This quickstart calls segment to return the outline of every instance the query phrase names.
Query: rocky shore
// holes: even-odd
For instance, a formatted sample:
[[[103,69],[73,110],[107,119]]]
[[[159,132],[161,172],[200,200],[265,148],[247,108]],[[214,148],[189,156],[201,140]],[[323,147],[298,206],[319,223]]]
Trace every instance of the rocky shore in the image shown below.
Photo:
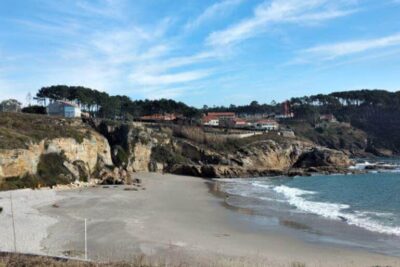
[[[203,133],[196,132],[191,135],[179,136],[176,129],[162,128],[152,128],[137,124],[110,125],[105,122],[102,122],[95,127],[109,140],[111,146],[113,161],[118,163],[128,170],[139,171],[162,172],[208,178],[251,177],[286,175],[292,176],[301,175],[309,175],[313,173],[347,173],[351,171],[347,168],[353,164],[348,155],[340,151],[325,148],[306,141],[294,139],[272,138],[261,135],[243,140],[221,140],[217,138],[209,138],[206,143],[202,140],[207,138],[206,134],[200,138],[197,136]],[[186,131],[196,131],[191,128]]]
[[[135,172],[155,172],[194,176],[206,178],[222,178],[276,176],[285,175],[291,176],[308,175],[315,173],[350,173],[349,167],[353,164],[348,155],[340,151],[318,146],[310,141],[293,138],[283,138],[273,133],[250,136],[246,138],[228,138],[210,134],[197,127],[149,125],[138,123],[122,123],[100,120],[99,121],[74,122],[74,129],[85,134],[82,140],[76,140],[72,138],[62,138],[44,139],[37,143],[32,143],[24,148],[0,150],[0,181],[7,184],[3,189],[49,186],[72,183],[77,181],[86,182],[95,178],[103,184],[130,184],[135,178]]]

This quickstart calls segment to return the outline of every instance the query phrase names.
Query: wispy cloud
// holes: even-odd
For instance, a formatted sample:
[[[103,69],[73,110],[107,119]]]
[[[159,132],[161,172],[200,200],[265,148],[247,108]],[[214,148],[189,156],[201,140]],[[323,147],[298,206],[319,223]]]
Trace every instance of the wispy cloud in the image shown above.
[[[324,60],[331,60],[336,58],[353,54],[365,52],[370,50],[386,48],[400,45],[400,32],[392,35],[373,39],[356,40],[331,44],[323,45],[316,46],[302,51],[305,56],[317,57]]]
[[[267,28],[273,24],[282,23],[313,22],[325,20],[345,16],[354,12],[353,10],[343,10],[341,5],[345,6],[349,5],[349,1],[337,1],[334,6],[331,1],[323,0],[311,0],[307,1],[301,0],[273,0],[272,2],[266,1],[256,7],[252,17],[245,19],[238,23],[231,26],[224,30],[211,33],[208,37],[206,42],[210,45],[215,46],[223,46],[237,43],[255,36],[256,35],[267,30]]]
[[[83,11],[92,15],[106,16],[111,17],[117,17],[122,16],[122,12],[124,4],[124,1],[120,0],[101,0],[96,4],[92,1],[78,0],[75,5]]]
[[[223,0],[211,5],[204,10],[200,15],[193,20],[189,22],[185,25],[185,29],[187,30],[191,30],[200,26],[203,24],[222,16],[230,12],[234,8],[241,4],[244,0]]]
[[[124,9],[127,3],[127,0],[62,0],[54,1],[42,0],[38,0],[43,7],[56,13],[72,16],[84,17],[94,18],[92,17],[113,18],[117,18],[121,19],[124,18]]]
[[[129,77],[134,82],[140,85],[158,86],[163,85],[179,84],[187,82],[195,81],[201,79],[210,75],[210,72],[205,70],[198,70],[194,71],[181,72],[172,74],[158,74],[160,75],[146,73],[136,72]]]

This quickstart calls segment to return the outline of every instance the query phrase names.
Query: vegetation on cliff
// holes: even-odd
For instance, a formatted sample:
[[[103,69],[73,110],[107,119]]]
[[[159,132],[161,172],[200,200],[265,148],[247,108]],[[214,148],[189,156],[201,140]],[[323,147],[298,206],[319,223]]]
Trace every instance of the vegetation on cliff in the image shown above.
[[[319,122],[319,116],[323,114],[334,114],[340,122],[344,122],[361,131],[365,132],[367,139],[366,151],[376,155],[381,155],[391,153],[400,154],[400,92],[390,92],[383,90],[359,90],[357,91],[348,91],[293,98],[289,101],[291,108],[295,115],[295,120],[304,122],[315,128],[320,134],[323,129],[316,127]],[[147,100],[132,101],[128,96],[111,96],[106,93],[91,89],[78,86],[70,86],[58,85],[39,89],[37,96],[42,98],[54,100],[65,99],[76,101],[81,104],[84,110],[98,117],[115,119],[120,118],[128,119],[156,113],[176,113],[181,114],[191,119],[198,119],[202,113],[213,111],[228,111],[243,115],[280,113],[282,104],[273,101],[269,104],[261,103],[254,101],[247,105],[237,106],[236,105],[213,107],[205,106],[200,110],[180,102],[164,99],[151,101]],[[333,136],[335,129],[328,129],[331,133],[327,135],[316,134],[309,131],[303,137],[307,138],[312,135],[311,140],[323,145],[331,143],[330,147],[335,148],[343,147],[350,152],[360,146],[364,146],[363,142],[360,143],[362,132],[337,137],[332,143],[328,139]],[[355,148],[345,144],[340,146],[340,140],[346,140],[346,136],[356,141]],[[347,133],[347,129],[338,129],[341,133]]]
[[[1,113],[0,120],[0,149],[11,149],[28,148],[30,144],[37,143],[45,139],[64,138],[72,138],[81,143],[88,134],[88,132],[82,131],[82,127],[78,127],[73,120],[50,117],[41,115],[14,113]]]
[[[352,156],[364,156],[368,146],[368,136],[365,132],[354,127],[347,123],[321,123],[315,126],[309,122],[301,121],[288,121],[283,124],[294,130],[297,136],[313,142],[322,146],[329,148],[343,151]]]
[[[67,160],[64,155],[55,153],[49,153],[41,156],[38,166],[37,174],[26,174],[21,177],[10,177],[0,181],[0,190],[9,190],[23,188],[31,188],[50,187],[64,184],[68,184],[74,181],[74,178],[70,174],[68,170],[64,165],[64,162]]]
[[[400,92],[390,92],[383,90],[361,90],[355,91],[338,92],[326,95],[318,95],[307,97],[297,98],[293,98],[291,102],[295,112],[300,118],[314,124],[319,115],[330,113],[335,115],[339,121],[349,123],[353,126],[365,132],[368,137],[368,145],[367,150],[375,154],[379,154],[382,149],[391,151],[397,154],[400,154]]]
[[[135,171],[162,171],[180,174],[211,178],[226,177],[247,177],[289,174],[293,168],[302,168],[306,173],[310,167],[315,171],[319,167],[324,167],[323,171],[335,172],[350,166],[350,161],[348,157],[339,151],[316,147],[313,143],[299,139],[293,138],[286,139],[276,133],[268,133],[243,138],[233,137],[228,137],[223,133],[207,133],[201,127],[185,126],[165,126],[155,125],[147,126],[140,124],[122,124],[118,125],[102,122],[99,127],[102,132],[109,140],[112,147],[114,164]],[[314,156],[319,159],[315,165],[310,160]],[[124,155],[123,165],[121,165],[120,155]],[[295,173],[300,174],[299,169]],[[300,157],[307,154],[308,156]]]

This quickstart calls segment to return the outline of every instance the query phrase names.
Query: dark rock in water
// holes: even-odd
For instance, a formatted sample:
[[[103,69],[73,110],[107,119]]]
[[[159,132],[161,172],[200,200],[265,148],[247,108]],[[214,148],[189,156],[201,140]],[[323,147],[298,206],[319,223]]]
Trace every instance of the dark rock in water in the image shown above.
[[[302,176],[310,176],[310,173],[307,172],[303,169],[292,169],[290,170],[289,170],[287,174],[289,177]]]
[[[341,221],[346,222],[348,221],[348,219],[342,216],[338,216],[339,219],[341,219]]]
[[[302,154],[297,161],[292,167],[299,168],[324,167],[330,166],[341,167],[347,167],[351,166],[352,162],[347,155],[342,152],[334,150],[323,148],[314,148],[310,151]]]
[[[376,164],[372,165],[369,165],[364,168],[367,170],[395,170],[400,167],[399,166],[386,164]]]

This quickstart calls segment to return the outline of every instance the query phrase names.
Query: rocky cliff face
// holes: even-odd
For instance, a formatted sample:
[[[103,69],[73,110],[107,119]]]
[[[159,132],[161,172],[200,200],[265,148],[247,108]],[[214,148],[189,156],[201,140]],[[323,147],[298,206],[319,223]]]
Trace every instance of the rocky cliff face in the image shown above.
[[[342,152],[317,146],[314,143],[291,139],[275,141],[267,137],[259,136],[254,139],[250,138],[243,140],[236,145],[235,149],[224,149],[224,143],[220,143],[220,149],[216,148],[213,144],[199,143],[197,138],[192,139],[175,136],[172,129],[157,127],[153,129],[140,124],[132,124],[112,125],[102,122],[95,127],[109,140],[112,152],[113,162],[129,171],[163,171],[178,174],[211,178],[226,177],[255,177],[255,176],[304,174],[305,172],[314,171],[336,172],[346,169],[351,163],[350,159]]]
[[[114,164],[129,171],[144,172],[153,171],[157,169],[157,164],[152,158],[153,149],[161,143],[170,141],[167,135],[160,132],[158,133],[140,124],[133,124],[129,125],[125,124],[112,124],[105,122],[101,122],[95,126],[100,133],[108,139],[111,147],[111,153]]]
[[[163,127],[155,125],[145,125],[138,123],[122,124],[109,121],[92,122],[93,130],[86,125],[77,122],[73,129],[78,132],[82,132],[81,139],[65,137],[51,138],[45,138],[37,142],[33,142],[24,148],[12,149],[0,149],[0,187],[2,180],[11,180],[11,188],[69,183],[78,180],[85,180],[91,177],[100,179],[109,183],[125,183],[132,180],[133,172],[165,172],[209,178],[230,177],[251,177],[277,175],[303,175],[307,173],[320,171],[329,172],[338,172],[346,169],[351,163],[348,157],[342,152],[317,146],[313,143],[294,139],[279,138],[268,135],[260,135],[238,139],[227,139],[205,133],[200,128],[170,127]]]
[[[48,140],[43,140],[36,144],[32,144],[26,149],[0,149],[0,180],[9,177],[20,177],[26,174],[37,174],[39,162],[42,156],[48,154],[62,154],[65,159],[65,167],[72,172],[70,173],[79,172],[79,168],[75,166],[80,164],[90,175],[95,171],[97,164],[112,165],[110,149],[107,139],[106,139],[95,131],[90,131],[89,135],[79,142],[72,138],[59,138]]]

